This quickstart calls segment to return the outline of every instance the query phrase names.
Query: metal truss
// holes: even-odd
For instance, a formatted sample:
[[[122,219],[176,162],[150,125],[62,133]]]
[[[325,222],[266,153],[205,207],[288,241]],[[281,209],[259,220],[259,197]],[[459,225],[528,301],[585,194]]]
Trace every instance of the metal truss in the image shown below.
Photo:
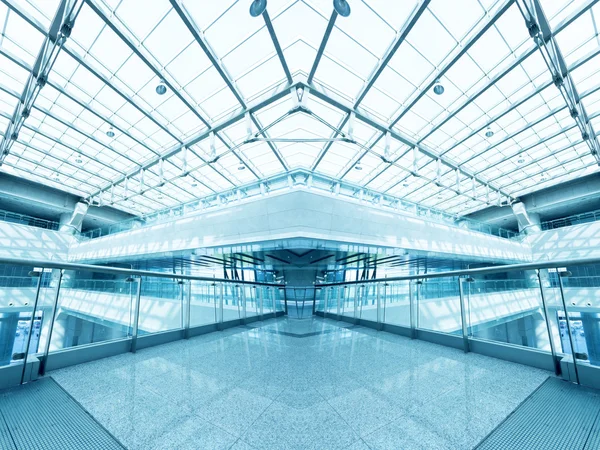
[[[47,83],[49,73],[66,41],[70,36],[76,18],[82,5],[76,0],[61,0],[45,39],[39,51],[34,65],[25,84],[24,88],[8,126],[0,143],[0,165],[3,163],[10,151],[11,146],[18,138],[21,127],[30,114],[33,105],[39,93]],[[12,7],[12,0],[7,5]]]
[[[560,91],[572,117],[581,131],[582,138],[590,148],[591,153],[600,165],[599,144],[594,130],[566,64],[561,51],[553,35],[539,0],[521,0],[524,4],[519,8],[525,19],[530,35],[539,49],[552,76],[553,83]]]
[[[530,49],[526,51],[504,70],[491,80],[482,88],[455,111],[435,127],[419,141],[422,142],[473,101],[491,87],[498,81],[520,65],[538,49],[537,45],[533,45]],[[553,81],[548,81],[540,86],[528,95],[513,104],[507,109],[495,116],[447,149],[439,154],[444,156],[466,142],[474,136],[480,133],[492,124],[516,109],[549,87],[553,85]],[[583,6],[572,13],[559,24],[550,34],[553,38],[594,6],[599,0],[588,0]],[[541,120],[528,124],[499,142],[482,150],[461,163],[463,165],[481,156],[497,147],[502,143],[514,138],[519,134],[529,129]],[[578,60],[569,67],[569,71],[575,70],[600,54],[600,49],[596,49]],[[547,119],[565,108],[560,108],[543,117]],[[400,180],[391,187],[387,191],[404,182],[407,178]],[[592,90],[583,94],[582,98],[596,91]],[[427,161],[421,168],[426,167],[434,161]],[[526,151],[526,149],[520,149],[516,154]],[[489,167],[477,173],[478,175],[486,171]],[[409,194],[416,192],[424,187],[420,187]],[[430,199],[433,195],[425,198],[424,200]],[[405,152],[401,157],[406,156]]]
[[[96,0],[62,0],[51,26],[48,30],[12,0],[0,0],[46,37],[34,65],[26,63],[0,47],[0,54],[30,73],[22,94],[0,84],[0,90],[20,100],[12,116],[0,114],[10,122],[0,141],[0,165],[14,143],[43,152],[19,136],[19,130],[25,129],[86,157],[118,175],[96,174],[63,158],[48,153],[48,157],[98,178],[95,183],[77,176],[72,178],[80,183],[89,203],[118,203],[155,190],[177,203],[177,191],[194,197],[176,182],[183,176],[189,176],[210,191],[217,194],[195,171],[208,167],[233,190],[241,188],[215,164],[226,155],[234,155],[261,184],[260,169],[238,149],[247,144],[262,142],[269,146],[285,174],[291,171],[277,143],[324,143],[311,167],[313,173],[336,141],[356,145],[360,150],[339,175],[340,182],[364,156],[371,154],[383,161],[365,184],[365,188],[392,166],[405,174],[385,193],[412,176],[418,176],[427,183],[410,192],[409,196],[432,185],[470,199],[489,204],[489,192],[508,203],[514,200],[510,187],[519,181],[502,186],[497,184],[504,175],[485,178],[492,165],[479,170],[467,169],[466,164],[497,148],[540,123],[568,108],[574,123],[530,146],[505,155],[500,162],[505,162],[519,153],[533,148],[577,127],[581,133],[581,140],[530,162],[534,164],[585,142],[598,162],[600,145],[590,120],[599,115],[588,115],[580,100],[598,91],[600,86],[579,94],[569,73],[600,54],[599,48],[567,67],[554,37],[599,1],[589,0],[552,30],[537,0],[504,0],[445,63],[425,83],[395,117],[384,123],[361,108],[361,104],[429,5],[431,0],[421,0],[367,79],[353,102],[347,102],[321,85],[315,78],[339,13],[333,10],[309,73],[295,78],[290,71],[267,9],[260,12],[286,78],[270,92],[253,102],[248,102],[180,0],[170,0],[171,6],[240,105],[239,109],[223,119],[213,122],[197,107],[191,98],[153,59],[127,29],[123,26]],[[516,3],[527,23],[534,44],[454,109],[424,135],[413,139],[393,127],[424,97],[438,79],[446,74],[496,22],[505,12]],[[120,91],[113,81],[70,46],[62,47],[84,2],[165,85],[206,128],[186,140],[135,99]],[[438,152],[425,144],[427,139],[504,77],[538,51],[543,55],[552,79],[492,118],[449,148]],[[59,51],[63,51],[177,143],[166,151],[157,150],[94,108],[48,77]],[[493,123],[516,109],[552,85],[560,90],[566,105],[553,110],[460,163],[453,161],[448,154]],[[137,144],[152,156],[148,161],[137,161],[59,117],[53,111],[34,104],[39,93],[46,84]],[[24,121],[34,109],[136,167],[130,170],[117,169],[79,148],[75,148]],[[337,126],[328,123],[300,102],[286,114],[264,127],[255,113],[289,96],[295,96],[298,89],[306,96],[311,95],[345,114]],[[276,123],[295,113],[308,114],[332,130],[329,137],[295,138],[273,137],[268,132]],[[358,141],[343,128],[358,119],[376,132],[367,144]],[[226,148],[221,154],[201,155],[191,148],[203,140],[218,138]],[[408,151],[391,156],[387,144],[383,155],[374,149],[383,138],[392,138],[409,147]],[[246,138],[236,143],[223,133],[227,128],[245,119],[248,132]],[[411,167],[403,167],[399,161],[410,151],[428,157],[420,165],[415,158]],[[488,193],[485,197],[461,190],[460,185],[466,178]],[[182,171],[175,176],[165,177],[163,167],[166,161]],[[434,176],[425,176],[422,170],[432,163],[438,165]],[[200,162],[192,167],[185,157],[191,151]],[[21,159],[49,170],[53,169],[24,155]],[[157,177],[159,183],[144,183],[144,173]],[[150,196],[144,196],[145,201],[163,207],[167,205]],[[448,171],[455,173],[456,185],[447,185]],[[141,180],[139,190],[126,187],[135,178]],[[177,190],[170,193],[160,190],[167,183]],[[434,189],[422,202],[438,194]],[[115,194],[115,186],[125,193]],[[110,201],[103,200],[110,193]]]

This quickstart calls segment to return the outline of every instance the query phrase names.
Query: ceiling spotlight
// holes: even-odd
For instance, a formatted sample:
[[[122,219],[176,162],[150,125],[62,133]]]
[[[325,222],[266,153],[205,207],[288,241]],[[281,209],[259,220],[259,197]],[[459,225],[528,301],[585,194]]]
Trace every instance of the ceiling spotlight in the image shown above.
[[[159,84],[157,85],[155,90],[158,95],[164,95],[167,91],[167,87],[164,81],[165,80],[161,80]]]
[[[518,161],[517,159],[518,164],[523,164],[525,161],[524,157],[520,155]]]
[[[409,187],[409,182],[405,180],[402,184],[403,187]]]
[[[437,195],[437,199],[440,199],[440,201],[443,197],[441,193]]]
[[[110,128],[106,131],[106,135],[110,138],[113,138],[115,135],[114,129],[111,125]]]
[[[488,138],[491,138],[494,134],[494,133],[489,126],[488,126],[486,130],[485,136]]]
[[[263,13],[266,9],[267,4],[267,0],[254,0],[251,5],[250,8],[250,13],[252,17],[257,17],[263,14]]]
[[[76,158],[75,161],[77,164],[80,164],[84,161],[80,158]]]
[[[239,166],[238,165],[238,170],[241,171],[246,169],[246,166],[242,164]]]
[[[197,187],[198,185],[198,183],[194,181],[195,182],[191,183],[192,188],[193,187]]]
[[[163,195],[160,194],[156,197],[159,199],[163,199]]]
[[[444,93],[445,89],[444,87],[439,80],[436,80],[436,81],[433,88],[433,92],[437,95],[441,95]]]
[[[362,170],[362,166],[358,164],[354,166],[354,169],[359,171]]]
[[[542,182],[546,181],[546,177],[545,174],[542,174],[540,180]]]
[[[338,14],[343,17],[348,17],[350,14],[351,10],[347,0],[334,0],[334,8],[337,13]]]

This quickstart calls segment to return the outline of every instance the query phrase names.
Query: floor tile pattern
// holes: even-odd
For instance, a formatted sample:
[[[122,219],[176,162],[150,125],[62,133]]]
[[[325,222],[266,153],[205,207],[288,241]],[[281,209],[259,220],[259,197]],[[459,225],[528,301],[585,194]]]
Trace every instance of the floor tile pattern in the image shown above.
[[[300,320],[280,318],[231,329],[55,371],[50,374],[123,444],[132,449],[412,449],[472,449],[551,374],[544,371],[391,334],[321,318]]]

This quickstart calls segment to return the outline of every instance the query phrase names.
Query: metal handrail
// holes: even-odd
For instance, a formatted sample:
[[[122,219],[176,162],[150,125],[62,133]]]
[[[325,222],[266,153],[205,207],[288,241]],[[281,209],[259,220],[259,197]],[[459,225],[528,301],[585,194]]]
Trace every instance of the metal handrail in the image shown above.
[[[248,285],[272,287],[282,288],[286,285],[274,283],[268,283],[240,280],[235,280],[188,275],[140,270],[110,267],[87,264],[82,264],[45,260],[13,258],[0,258],[0,264],[4,264],[24,266],[29,266],[54,269],[77,270],[100,273],[161,278],[215,282],[220,283],[228,283],[236,285]]]
[[[502,273],[512,271],[527,270],[544,269],[569,266],[576,266],[594,264],[600,263],[600,258],[585,258],[581,259],[562,260],[546,262],[537,262],[497,266],[486,268],[482,268],[468,269],[433,273],[401,276],[364,280],[339,282],[333,283],[325,283],[315,284],[315,288],[340,286],[345,285],[361,285],[373,283],[400,281],[418,280],[434,278],[455,277],[473,275],[482,275]]]

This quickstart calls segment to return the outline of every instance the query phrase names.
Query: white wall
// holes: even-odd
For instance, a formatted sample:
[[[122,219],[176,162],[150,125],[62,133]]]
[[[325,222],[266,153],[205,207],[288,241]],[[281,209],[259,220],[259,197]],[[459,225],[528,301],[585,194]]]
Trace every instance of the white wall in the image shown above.
[[[388,211],[360,202],[324,195],[308,190],[297,190],[268,196],[263,199],[238,203],[213,211],[208,211],[169,222],[72,244],[68,258],[74,262],[97,262],[150,255],[158,256],[186,250],[294,238],[307,238],[428,252],[432,255],[464,257],[507,262],[525,262],[531,260],[531,251],[529,245],[430,221],[398,212]]]
[[[591,223],[576,225],[545,231],[529,236],[528,239],[532,247],[533,257],[535,261],[567,260],[581,258],[600,258],[600,222],[591,222]]]
[[[6,222],[0,222],[0,257],[37,259],[50,260],[66,260],[69,247],[74,240],[74,238],[68,234],[50,230],[24,225]]]

